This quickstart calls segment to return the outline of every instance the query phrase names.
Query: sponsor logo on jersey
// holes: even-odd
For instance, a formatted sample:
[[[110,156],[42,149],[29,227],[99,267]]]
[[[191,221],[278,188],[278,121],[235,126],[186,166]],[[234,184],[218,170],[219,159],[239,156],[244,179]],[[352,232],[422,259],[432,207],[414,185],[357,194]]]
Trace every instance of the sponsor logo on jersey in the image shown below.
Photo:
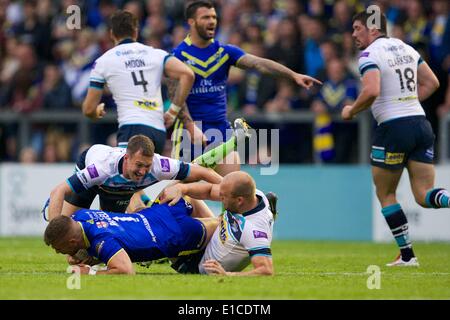
[[[434,151],[433,147],[428,149],[427,149],[425,154],[426,156],[427,157],[431,159],[435,158],[434,157]]]
[[[85,186],[88,182],[88,180],[84,173],[80,172],[79,173],[78,171],[77,176],[81,181]]]
[[[257,230],[253,230],[253,235],[255,239],[260,238],[264,238],[268,239],[267,233],[262,231]]]
[[[161,166],[162,172],[170,172],[170,163],[168,159],[160,159]]]
[[[360,54],[360,58],[365,57],[369,57],[370,53],[371,52],[365,51],[367,52],[363,52]]]
[[[220,224],[220,230],[219,237],[223,245],[226,242],[227,238],[227,233],[226,228],[227,230],[226,223],[225,218],[224,220],[222,216],[222,218]]]
[[[403,163],[405,155],[405,153],[393,153],[387,152],[386,154],[385,163],[391,165],[399,164]]]
[[[96,224],[97,228],[106,228],[110,225],[105,221],[100,221],[96,222]]]
[[[97,170],[94,164],[91,165],[87,167],[87,172],[88,170],[89,175],[91,178],[92,179],[99,177],[98,171]]]
[[[115,52],[117,56],[128,55],[132,54],[136,54],[147,55],[147,51],[143,49],[139,50],[135,50],[129,49],[130,50],[118,51]]]
[[[100,255],[100,251],[101,251],[104,245],[105,241],[104,240],[102,241],[96,245],[96,251],[98,255]]]
[[[139,100],[135,101],[134,102],[134,106],[147,110],[157,110],[158,108],[158,102],[154,101],[147,100],[137,101]]]

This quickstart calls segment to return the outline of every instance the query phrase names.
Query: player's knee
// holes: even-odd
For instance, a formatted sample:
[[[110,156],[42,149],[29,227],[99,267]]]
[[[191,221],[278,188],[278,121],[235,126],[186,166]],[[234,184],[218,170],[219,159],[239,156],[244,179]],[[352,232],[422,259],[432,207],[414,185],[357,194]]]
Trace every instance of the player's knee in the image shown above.
[[[427,197],[424,195],[416,196],[415,194],[415,200],[417,204],[424,208],[429,208],[429,207],[426,202],[425,198]]]
[[[429,206],[426,201],[426,195],[427,195],[426,191],[413,191],[414,197],[417,204],[424,208],[429,208]]]

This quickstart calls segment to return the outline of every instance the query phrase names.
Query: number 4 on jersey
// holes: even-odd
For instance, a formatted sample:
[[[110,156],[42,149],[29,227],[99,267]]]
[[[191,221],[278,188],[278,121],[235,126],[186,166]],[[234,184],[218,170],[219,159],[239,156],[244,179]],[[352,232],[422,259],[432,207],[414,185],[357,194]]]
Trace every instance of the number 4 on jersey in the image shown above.
[[[134,71],[130,73],[132,73],[133,81],[135,86],[142,85],[144,90],[144,93],[147,93],[147,85],[148,83],[144,78],[143,70],[139,70],[139,72],[141,80],[139,81],[137,80],[136,73]]]

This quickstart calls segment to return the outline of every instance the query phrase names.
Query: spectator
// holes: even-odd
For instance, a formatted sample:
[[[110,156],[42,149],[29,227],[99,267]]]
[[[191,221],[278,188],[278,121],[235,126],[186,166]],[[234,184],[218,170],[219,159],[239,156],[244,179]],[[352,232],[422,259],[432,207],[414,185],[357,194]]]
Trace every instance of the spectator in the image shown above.
[[[353,145],[355,145],[356,129],[355,125],[351,123],[331,123],[330,114],[339,114],[344,106],[353,102],[356,98],[358,93],[356,81],[347,75],[343,61],[336,59],[332,59],[327,65],[327,77],[317,97],[312,104],[311,108],[319,119],[317,126],[318,134],[315,138],[317,142],[316,145],[316,150],[321,156],[321,160],[325,162],[332,162],[343,163],[351,161]],[[325,134],[333,134],[333,140],[328,136],[324,138]]]
[[[35,150],[31,147],[26,147],[21,150],[19,158],[19,161],[24,164],[28,164],[35,163],[37,160],[37,154]]]
[[[44,72],[44,76],[43,81],[41,86],[42,96],[43,94],[42,104],[43,108],[47,110],[64,110],[71,109],[72,105],[71,91],[69,87],[62,76],[58,67],[54,64],[50,64],[45,67]]]

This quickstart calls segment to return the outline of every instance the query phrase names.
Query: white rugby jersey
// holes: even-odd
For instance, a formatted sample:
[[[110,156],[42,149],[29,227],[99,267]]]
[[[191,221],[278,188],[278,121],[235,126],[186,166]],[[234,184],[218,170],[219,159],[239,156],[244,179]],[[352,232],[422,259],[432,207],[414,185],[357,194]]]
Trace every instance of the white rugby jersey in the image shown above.
[[[98,186],[103,190],[109,193],[120,194],[129,194],[147,187],[163,180],[184,179],[188,176],[190,168],[189,164],[173,159],[154,154],[151,170],[138,183],[124,178],[122,170],[123,158],[126,153],[126,148],[112,147],[98,144],[90,147],[85,156],[80,158],[75,169],[75,172],[67,181],[75,193],[79,193],[94,186]]]
[[[410,46],[400,40],[395,38],[381,37],[376,40],[370,45],[360,54],[359,63],[359,70],[362,77],[368,70],[376,68],[380,71],[381,87],[380,94],[374,102],[371,107],[372,112],[375,119],[379,124],[388,120],[402,117],[418,115],[425,115],[424,111],[418,99],[417,86],[417,73],[418,65],[423,62],[418,52]]]
[[[227,211],[223,215],[219,224],[205,250],[205,252],[199,264],[199,269],[200,273],[207,273],[203,267],[203,263],[207,260],[213,259],[218,261],[226,271],[236,272],[242,270],[250,264],[251,257],[258,255],[262,255],[271,257],[271,245],[274,219],[267,199],[263,192],[257,189],[256,194],[259,200],[258,205],[253,209],[243,214],[233,214]]]
[[[172,56],[165,51],[141,44],[127,39],[105,53],[95,61],[90,78],[90,87],[102,89],[105,84],[110,90],[117,105],[119,127],[123,125],[141,124],[153,127],[159,130],[165,131],[163,116],[163,103],[161,91],[161,78],[164,71],[164,66],[167,59]]]

